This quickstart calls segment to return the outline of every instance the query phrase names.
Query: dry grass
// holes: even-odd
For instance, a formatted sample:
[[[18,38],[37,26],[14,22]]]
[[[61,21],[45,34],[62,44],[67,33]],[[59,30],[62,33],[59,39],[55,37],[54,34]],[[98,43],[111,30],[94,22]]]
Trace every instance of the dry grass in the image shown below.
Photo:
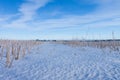
[[[114,41],[60,41],[56,43],[59,43],[72,46],[72,47],[76,47],[80,46],[85,47],[89,47],[100,48],[101,49],[108,48],[112,51],[116,51],[120,52],[120,41],[116,41],[112,40]]]
[[[42,43],[40,42],[30,40],[26,41],[20,40],[0,40],[0,57],[1,61],[3,57],[4,58],[6,59],[6,65],[5,63],[6,67],[11,67],[14,60],[19,60],[19,59],[24,57],[27,53],[30,53],[30,51],[33,47],[38,45]]]
[[[18,60],[24,57],[25,55],[30,53],[31,49],[38,45],[39,45],[43,42],[38,41],[34,41],[30,40],[26,41],[22,40],[0,40],[0,60],[2,61],[3,58],[6,59],[6,67],[11,67],[14,61],[17,60]],[[56,43],[61,43],[59,44],[69,45],[73,47],[79,47],[77,46],[84,47],[93,47],[102,49],[107,48],[108,48],[112,51],[118,51],[120,54],[120,41],[59,41],[55,42],[52,43]]]

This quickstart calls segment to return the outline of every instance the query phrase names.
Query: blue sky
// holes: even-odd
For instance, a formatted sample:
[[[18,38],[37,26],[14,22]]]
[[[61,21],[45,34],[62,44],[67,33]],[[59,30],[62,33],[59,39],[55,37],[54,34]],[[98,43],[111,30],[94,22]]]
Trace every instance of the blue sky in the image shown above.
[[[3,39],[108,39],[112,38],[112,32],[114,32],[115,39],[119,39],[120,37],[120,0],[0,0],[0,38]]]

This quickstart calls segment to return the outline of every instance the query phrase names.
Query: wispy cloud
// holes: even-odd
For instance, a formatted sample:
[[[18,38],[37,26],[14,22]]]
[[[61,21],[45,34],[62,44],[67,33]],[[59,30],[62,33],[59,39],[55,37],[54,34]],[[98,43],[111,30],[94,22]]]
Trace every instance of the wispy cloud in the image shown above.
[[[70,16],[66,15],[68,16],[65,15],[61,18],[53,19],[49,19],[42,21],[38,21],[31,23],[32,25],[36,26],[36,30],[48,29],[53,28],[61,28],[66,27],[64,28],[69,28],[73,27],[74,28],[89,27],[105,27],[114,26],[112,27],[116,26],[120,26],[120,9],[119,4],[120,6],[120,0],[93,0],[94,1],[90,3],[95,3],[99,6],[97,6],[96,10],[95,10],[92,12],[88,14],[80,16],[81,15],[68,15]],[[33,31],[35,29],[34,27]],[[87,0],[90,1],[91,1],[91,0]],[[44,27],[41,27],[42,26]]]
[[[22,15],[18,21],[19,22],[23,22],[33,20],[34,17],[38,9],[46,5],[50,0],[27,0],[26,3],[24,3],[21,5],[19,10]]]
[[[104,16],[91,15],[88,15],[84,16],[75,16],[63,17],[59,19],[51,19],[43,21],[38,21],[31,23],[31,26],[37,26],[33,28],[31,27],[32,30],[38,30],[36,31],[41,30],[52,29],[56,28],[55,29],[59,28],[58,29],[62,28],[60,29],[67,28],[65,29],[74,28],[79,28],[77,29],[84,28],[89,28],[87,27],[91,28],[95,28],[106,27],[114,26],[112,27],[116,26],[120,26],[120,20],[118,16],[108,16],[110,17]]]
[[[47,3],[51,1],[52,0],[26,0],[25,3],[24,3],[20,6],[18,10],[20,12],[16,14],[19,14],[19,18],[13,20],[12,19],[10,23],[6,23],[4,26],[4,27],[19,28],[25,28],[30,26],[26,24],[28,23],[27,22],[34,20],[34,16],[37,14],[37,10],[41,8],[42,7],[44,7]],[[0,19],[2,22],[5,18],[6,21],[5,17],[4,19]],[[7,20],[10,19],[9,17]]]
[[[9,27],[27,27],[31,26],[31,25],[36,27],[37,31],[39,29],[37,28],[42,29],[41,26],[45,28],[63,27],[71,27],[78,26],[78,27],[86,24],[87,25],[92,24],[92,26],[96,26],[97,28],[97,26],[93,24],[96,24],[101,25],[101,21],[104,21],[104,25],[106,26],[109,20],[109,24],[112,20],[110,20],[111,18],[115,19],[120,17],[120,8],[118,6],[120,5],[120,1],[118,0],[94,0],[90,3],[94,3],[98,4],[98,6],[94,12],[93,10],[93,12],[86,15],[80,16],[79,14],[78,16],[74,15],[68,15],[70,16],[63,15],[63,17],[55,19],[54,18],[52,19],[47,19],[42,21],[36,20],[38,21],[34,20],[34,16],[37,14],[37,10],[41,8],[42,7],[43,7],[49,2],[51,1],[49,0],[26,0],[26,2],[21,5],[19,9],[19,16],[20,16],[19,18],[12,21],[12,22],[7,25],[4,26]],[[3,18],[5,19],[0,19],[0,21],[4,21],[7,19]],[[90,1],[92,0],[88,0],[86,1]],[[112,7],[111,5],[112,2]],[[31,21],[30,23],[28,22]],[[105,23],[106,21],[106,25]]]
[[[97,4],[98,5],[94,11],[88,14],[82,15],[83,16],[79,15],[64,15],[60,18],[47,19],[43,20],[35,20],[34,17],[37,13],[37,10],[43,7],[49,2],[51,1],[49,0],[26,0],[26,2],[21,5],[19,9],[20,15],[19,13],[19,18],[15,20],[14,20],[10,23],[3,25],[6,27],[23,28],[25,28],[31,30],[43,30],[57,28],[76,28],[89,27],[93,28],[91,27],[103,27],[116,26],[120,26],[120,10],[119,6],[120,4],[120,0],[93,0],[92,2],[91,1],[92,0],[87,0],[85,1],[89,1],[92,3],[93,3]],[[112,6],[111,4],[112,2]],[[2,19],[1,20],[2,22]]]

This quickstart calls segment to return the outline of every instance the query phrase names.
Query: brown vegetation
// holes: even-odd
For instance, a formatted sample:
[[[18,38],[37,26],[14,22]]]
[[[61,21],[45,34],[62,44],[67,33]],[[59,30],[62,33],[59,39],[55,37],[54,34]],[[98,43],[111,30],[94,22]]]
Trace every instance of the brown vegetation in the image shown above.
[[[85,47],[93,47],[103,49],[104,48],[108,48],[113,51],[119,51],[120,53],[120,41],[113,41],[115,40],[111,41],[78,41],[80,40],[76,41],[78,40],[74,41],[70,40],[72,41],[60,41],[56,43],[59,43],[72,46],[72,47],[76,47],[80,46]]]
[[[34,41],[30,40],[26,41],[22,40],[0,40],[0,58],[2,61],[2,58],[6,58],[6,65],[5,63],[6,67],[11,67],[14,60],[17,60],[25,56],[25,54],[30,53],[30,50],[35,46],[41,44],[41,42]]]

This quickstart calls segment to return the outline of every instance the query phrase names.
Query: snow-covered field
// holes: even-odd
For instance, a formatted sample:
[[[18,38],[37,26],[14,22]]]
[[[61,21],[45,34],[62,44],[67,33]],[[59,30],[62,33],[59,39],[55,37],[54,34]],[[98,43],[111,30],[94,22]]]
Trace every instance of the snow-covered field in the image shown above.
[[[120,80],[120,54],[117,52],[112,52],[110,53],[109,49],[105,49],[103,50],[95,48],[85,47],[72,47],[67,45],[59,44],[48,43],[44,43],[37,47],[32,50],[31,49],[31,53],[26,55],[25,57],[20,59],[20,60],[14,62],[11,68],[6,68],[2,61],[0,63],[0,80]]]

